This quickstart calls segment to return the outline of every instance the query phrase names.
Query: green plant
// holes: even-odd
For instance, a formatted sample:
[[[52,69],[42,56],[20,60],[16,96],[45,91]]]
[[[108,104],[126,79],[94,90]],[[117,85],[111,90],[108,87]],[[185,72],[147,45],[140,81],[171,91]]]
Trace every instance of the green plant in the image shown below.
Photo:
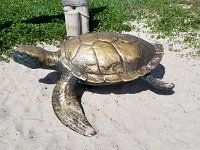
[[[6,1],[2,1],[0,7],[0,14],[1,12],[0,19],[0,56],[9,56],[11,52],[11,48],[17,44],[32,44],[41,41],[49,42],[53,39],[59,40],[65,35],[65,31],[64,18],[61,4],[55,0],[34,0],[36,1],[28,0],[10,0]]]

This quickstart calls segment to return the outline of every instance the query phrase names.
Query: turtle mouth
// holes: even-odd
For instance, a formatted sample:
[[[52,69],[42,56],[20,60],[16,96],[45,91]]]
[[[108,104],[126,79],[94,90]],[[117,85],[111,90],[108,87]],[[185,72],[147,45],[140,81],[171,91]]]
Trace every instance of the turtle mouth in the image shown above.
[[[42,62],[37,59],[38,58],[30,57],[31,56],[21,52],[17,52],[15,51],[12,55],[12,57],[14,61],[30,68],[35,69],[40,68],[42,66]]]

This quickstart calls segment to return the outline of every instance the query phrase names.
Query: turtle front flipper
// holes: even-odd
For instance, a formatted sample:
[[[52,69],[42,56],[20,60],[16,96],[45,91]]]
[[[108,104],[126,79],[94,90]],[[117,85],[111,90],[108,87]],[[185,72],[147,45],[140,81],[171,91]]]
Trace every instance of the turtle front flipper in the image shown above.
[[[54,111],[56,115],[63,124],[76,132],[85,136],[92,136],[96,134],[96,133],[89,122],[88,121],[83,113],[77,98],[75,94],[75,84],[77,83],[77,79],[70,73],[68,75],[64,74],[61,77],[61,78],[56,85],[53,92],[52,99],[52,103]]]
[[[165,90],[171,90],[176,86],[172,83],[167,83],[158,78],[156,78],[151,75],[147,75],[142,77],[141,78],[149,83],[154,87],[158,89]]]

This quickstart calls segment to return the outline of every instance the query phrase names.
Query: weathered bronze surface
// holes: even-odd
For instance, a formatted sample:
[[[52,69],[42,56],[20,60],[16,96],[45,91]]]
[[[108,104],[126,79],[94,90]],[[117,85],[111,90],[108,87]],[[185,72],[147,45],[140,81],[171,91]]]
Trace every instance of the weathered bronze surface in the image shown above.
[[[105,85],[130,81],[140,77],[159,89],[166,90],[170,90],[174,88],[174,83],[166,83],[152,76],[147,74],[159,64],[163,55],[163,48],[161,44],[153,45],[137,37],[131,35],[108,32],[101,32],[99,33],[89,33],[65,40],[60,45],[60,50],[56,52],[50,52],[38,47],[25,46],[23,45],[17,47],[15,57],[23,58],[25,55],[38,60],[40,67],[53,67],[62,72],[61,78],[56,85],[53,92],[52,101],[54,112],[63,124],[75,131],[85,136],[92,136],[96,134],[91,125],[83,114],[79,103],[75,94],[75,90],[74,88],[78,80],[80,80],[87,84],[96,85]]]
[[[60,59],[64,66],[70,70],[77,78],[93,83],[98,83],[102,84],[115,83],[132,80],[144,75],[154,68],[158,65],[163,55],[163,51],[162,46],[160,48],[156,48],[151,44],[141,39],[131,35],[113,33],[103,32],[101,33],[92,33],[79,36],[69,40],[65,41],[61,44],[61,51],[64,51]]]

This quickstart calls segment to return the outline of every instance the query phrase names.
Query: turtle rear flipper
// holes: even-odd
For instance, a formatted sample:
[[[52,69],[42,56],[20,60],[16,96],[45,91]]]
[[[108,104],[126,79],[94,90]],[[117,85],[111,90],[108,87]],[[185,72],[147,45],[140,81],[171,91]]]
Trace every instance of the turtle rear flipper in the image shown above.
[[[158,78],[153,77],[153,76],[148,74],[148,75],[141,77],[141,78],[149,83],[154,87],[157,89],[164,90],[171,90],[176,86],[172,83],[167,83]]]
[[[17,62],[31,68],[40,68],[38,67],[47,68],[55,68],[58,60],[59,55],[59,51],[55,52],[51,52],[44,49],[40,47],[35,46],[23,45],[19,45],[15,50],[14,48],[13,60]]]
[[[84,115],[81,108],[79,103],[75,94],[75,90],[76,79],[73,75],[69,74],[68,76],[62,75],[61,78],[56,85],[53,92],[52,99],[52,103],[54,111],[56,115],[63,124],[76,132],[85,136],[92,136],[96,134],[96,133]]]

